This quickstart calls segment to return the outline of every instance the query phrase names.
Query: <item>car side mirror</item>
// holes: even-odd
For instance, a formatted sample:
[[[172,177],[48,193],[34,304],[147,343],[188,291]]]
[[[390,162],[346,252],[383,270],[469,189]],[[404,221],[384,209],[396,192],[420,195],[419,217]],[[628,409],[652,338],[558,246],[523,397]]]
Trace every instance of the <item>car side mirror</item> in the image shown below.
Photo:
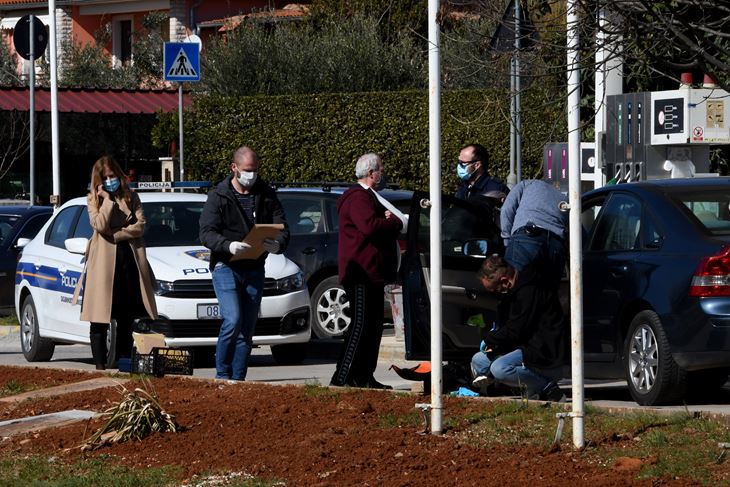
[[[85,254],[89,239],[80,237],[81,238],[75,238],[65,239],[64,243],[66,250],[72,253],[77,254]]]
[[[27,238],[20,238],[16,241],[15,246],[15,248],[19,250],[23,249],[23,248],[31,242],[31,239]]]
[[[463,254],[467,256],[486,257],[488,249],[488,244],[487,240],[483,239],[469,239],[464,243],[463,248]]]

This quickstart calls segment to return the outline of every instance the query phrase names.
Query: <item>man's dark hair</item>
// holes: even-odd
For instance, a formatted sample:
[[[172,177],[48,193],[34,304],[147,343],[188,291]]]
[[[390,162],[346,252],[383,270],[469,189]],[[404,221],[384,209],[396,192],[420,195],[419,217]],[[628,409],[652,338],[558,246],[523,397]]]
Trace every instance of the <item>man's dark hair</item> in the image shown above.
[[[499,277],[507,272],[510,266],[502,257],[496,254],[493,254],[485,260],[485,261],[481,266],[478,272],[478,277],[480,280],[484,279],[491,281]]]
[[[482,167],[486,168],[489,161],[489,155],[488,151],[485,147],[480,144],[469,144],[461,148],[460,151],[468,148],[472,148],[474,153],[473,160],[477,161],[477,160],[482,162]]]

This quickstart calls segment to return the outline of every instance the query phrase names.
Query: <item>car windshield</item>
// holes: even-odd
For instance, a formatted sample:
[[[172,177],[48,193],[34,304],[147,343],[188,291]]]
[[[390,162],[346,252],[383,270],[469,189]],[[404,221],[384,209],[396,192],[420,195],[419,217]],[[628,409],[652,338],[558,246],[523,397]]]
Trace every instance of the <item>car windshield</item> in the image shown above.
[[[0,244],[2,244],[9,236],[13,228],[20,218],[15,215],[0,215]]]
[[[146,221],[144,239],[147,247],[175,246],[200,246],[199,233],[199,219],[204,205],[204,201],[192,201],[190,202],[148,202],[143,204]]]
[[[673,196],[677,201],[684,205],[703,226],[713,235],[730,235],[730,194],[725,189],[721,190],[704,190],[700,192],[684,193],[678,193]]]

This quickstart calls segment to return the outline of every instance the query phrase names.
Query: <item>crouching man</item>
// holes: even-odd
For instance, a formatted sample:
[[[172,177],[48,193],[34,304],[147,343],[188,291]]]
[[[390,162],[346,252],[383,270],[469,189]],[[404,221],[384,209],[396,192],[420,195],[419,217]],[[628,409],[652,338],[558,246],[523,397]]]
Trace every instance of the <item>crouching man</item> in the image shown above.
[[[541,268],[542,260],[532,262],[519,271],[505,261],[501,256],[493,255],[486,260],[480,269],[478,276],[485,290],[503,295],[498,311],[498,325],[488,332],[484,340],[484,347],[472,358],[472,368],[476,376],[488,377],[490,373],[495,381],[517,388],[526,390],[527,397],[533,399],[560,401],[565,399],[556,382],[563,376],[569,359],[569,327],[559,300],[557,287],[552,284],[553,279],[550,273]]]

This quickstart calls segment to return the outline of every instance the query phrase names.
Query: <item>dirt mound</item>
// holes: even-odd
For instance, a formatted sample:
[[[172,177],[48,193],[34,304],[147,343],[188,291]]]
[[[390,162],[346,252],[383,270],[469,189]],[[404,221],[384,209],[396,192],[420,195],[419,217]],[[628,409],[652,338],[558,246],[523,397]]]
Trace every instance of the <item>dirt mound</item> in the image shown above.
[[[183,431],[177,434],[155,434],[142,441],[120,444],[84,454],[76,447],[102,423],[98,420],[16,437],[0,442],[0,455],[36,453],[51,454],[69,462],[82,455],[105,455],[118,463],[143,468],[150,466],[177,465],[181,467],[181,481],[195,475],[216,472],[244,472],[266,479],[284,480],[287,485],[319,486],[368,485],[406,486],[427,485],[549,485],[590,484],[594,486],[653,485],[652,480],[635,480],[636,471],[624,465],[611,469],[591,461],[581,453],[566,451],[553,453],[533,447],[521,448],[496,446],[488,450],[467,444],[458,433],[468,427],[470,415],[494,407],[489,401],[445,397],[445,406],[450,412],[445,435],[422,434],[426,426],[414,404],[428,402],[428,398],[393,392],[242,383],[233,384],[184,378],[166,377],[152,381],[164,409],[175,415]],[[16,405],[13,414],[38,414],[70,409],[102,410],[120,398],[119,391],[107,389],[26,401]],[[140,386],[140,381],[131,381],[126,388]]]

